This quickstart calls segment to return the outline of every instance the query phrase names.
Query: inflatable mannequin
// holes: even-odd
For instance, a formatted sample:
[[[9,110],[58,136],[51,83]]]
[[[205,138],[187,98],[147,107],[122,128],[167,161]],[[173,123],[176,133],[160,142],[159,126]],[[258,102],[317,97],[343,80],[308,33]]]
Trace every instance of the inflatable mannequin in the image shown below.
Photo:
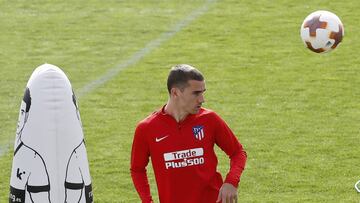
[[[35,69],[28,82],[20,108],[14,148],[14,155],[10,183],[10,187],[9,202],[60,203],[69,202],[81,202],[88,203],[93,202],[93,198],[89,168],[86,151],[80,115],[77,102],[70,83],[67,77],[62,70],[55,66],[50,64],[44,64]]]

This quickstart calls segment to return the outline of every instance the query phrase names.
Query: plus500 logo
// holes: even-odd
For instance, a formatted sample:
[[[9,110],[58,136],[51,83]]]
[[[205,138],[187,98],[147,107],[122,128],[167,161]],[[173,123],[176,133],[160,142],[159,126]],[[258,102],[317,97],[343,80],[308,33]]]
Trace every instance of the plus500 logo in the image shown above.
[[[193,148],[195,149],[191,149],[185,150],[166,153],[165,152],[164,157],[165,165],[166,169],[175,168],[179,168],[191,166],[204,164],[204,160],[203,156],[204,152],[203,153],[203,148]]]

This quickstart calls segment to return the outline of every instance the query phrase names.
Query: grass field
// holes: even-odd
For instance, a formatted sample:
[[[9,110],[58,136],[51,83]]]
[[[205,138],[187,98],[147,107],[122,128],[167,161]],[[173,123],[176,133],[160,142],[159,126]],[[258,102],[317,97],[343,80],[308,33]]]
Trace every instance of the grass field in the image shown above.
[[[0,99],[0,151],[4,151],[0,158],[0,202],[8,202],[9,181],[18,111],[26,82],[34,69],[45,62],[54,64],[62,68],[71,81],[76,93],[109,71],[131,60],[137,54],[141,55],[103,84],[80,96],[79,103],[87,146],[95,202],[140,202],[129,175],[129,161],[133,132],[137,122],[167,102],[166,79],[169,68],[175,64],[188,63],[200,69],[206,77],[207,90],[205,107],[213,109],[223,117],[236,134],[248,153],[248,163],[241,179],[239,191],[239,202],[360,202],[360,196],[352,186],[360,178],[359,165],[360,83],[360,60],[357,55],[360,50],[359,1],[298,1],[292,0],[260,1],[238,1],[234,0],[214,1],[197,0],[185,1],[166,0],[162,1],[81,1],[0,1]],[[321,55],[312,53],[304,48],[299,35],[299,29],[303,19],[310,13],[319,9],[335,12],[345,24],[345,35],[343,43],[332,53]],[[218,169],[225,175],[229,164],[226,156],[218,149],[220,162]],[[157,200],[153,171],[149,170],[153,197]],[[187,24],[180,24],[193,13],[199,11]],[[153,41],[158,42],[157,46],[148,45]]]

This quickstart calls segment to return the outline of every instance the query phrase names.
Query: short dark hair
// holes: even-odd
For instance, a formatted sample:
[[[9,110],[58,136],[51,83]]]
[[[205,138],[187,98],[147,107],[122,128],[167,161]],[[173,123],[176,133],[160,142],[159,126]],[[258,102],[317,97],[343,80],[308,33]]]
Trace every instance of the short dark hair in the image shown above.
[[[201,72],[195,68],[189,65],[185,64],[180,64],[173,67],[172,68],[168,76],[167,82],[167,86],[169,94],[171,93],[171,88],[176,87],[182,90],[189,85],[188,82],[190,80],[204,81],[204,78]]]
[[[31,104],[31,97],[29,88],[26,88],[23,98],[23,100],[26,104],[26,112],[30,112],[29,111]]]

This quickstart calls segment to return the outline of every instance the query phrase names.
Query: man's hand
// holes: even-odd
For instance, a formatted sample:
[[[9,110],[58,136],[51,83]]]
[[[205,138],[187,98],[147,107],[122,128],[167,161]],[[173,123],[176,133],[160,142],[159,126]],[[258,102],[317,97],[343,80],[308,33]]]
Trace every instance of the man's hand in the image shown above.
[[[226,183],[224,183],[220,189],[218,197],[216,203],[217,201],[217,203],[221,201],[223,203],[237,203],[237,188],[235,188],[232,184]]]

